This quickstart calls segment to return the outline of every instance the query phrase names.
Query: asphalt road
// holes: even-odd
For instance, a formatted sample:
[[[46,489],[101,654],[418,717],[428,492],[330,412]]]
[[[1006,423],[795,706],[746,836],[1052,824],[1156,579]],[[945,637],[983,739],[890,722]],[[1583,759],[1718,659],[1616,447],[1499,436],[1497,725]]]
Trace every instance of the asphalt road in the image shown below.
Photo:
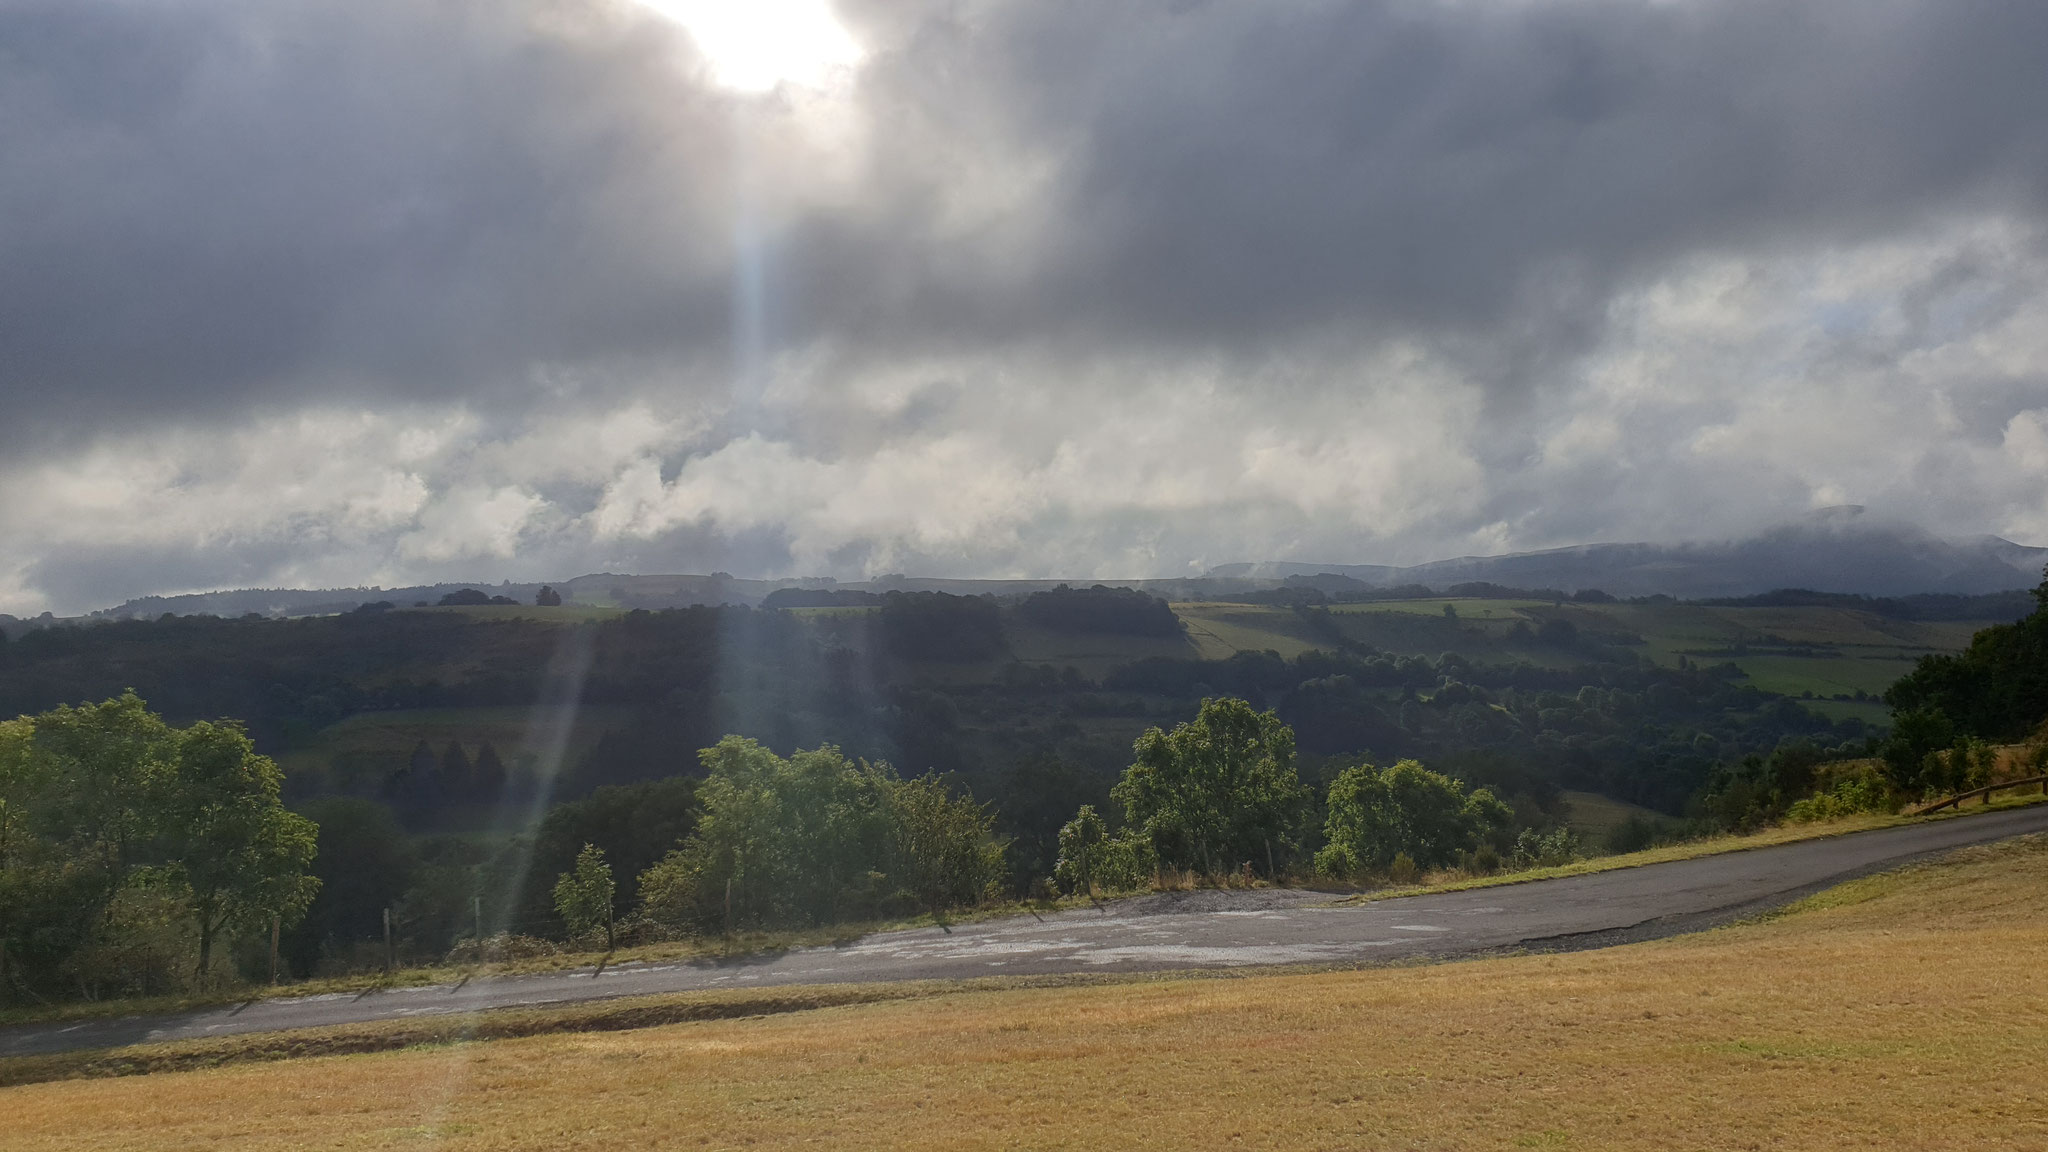
[[[720,962],[630,964],[397,990],[262,1000],[165,1016],[123,1018],[0,1030],[0,1055],[21,1055],[680,991],[782,985],[1300,964],[1365,964],[1420,957],[1445,958],[1500,950],[1590,948],[1696,930],[1776,906],[1850,878],[1956,848],[2048,829],[2048,804],[1576,877],[1347,905],[1326,894],[1294,890],[1157,894],[1038,918],[1028,915],[942,929],[924,928],[871,935],[845,945]]]

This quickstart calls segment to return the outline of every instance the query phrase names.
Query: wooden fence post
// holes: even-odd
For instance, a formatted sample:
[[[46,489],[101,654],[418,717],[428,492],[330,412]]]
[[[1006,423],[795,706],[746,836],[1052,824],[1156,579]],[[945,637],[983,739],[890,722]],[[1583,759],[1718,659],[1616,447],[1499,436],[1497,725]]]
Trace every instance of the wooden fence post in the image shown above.
[[[394,951],[392,931],[391,907],[387,906],[383,910],[383,921],[385,952],[385,971],[387,975],[394,971]]]
[[[274,985],[278,984],[279,958],[279,944],[281,932],[281,916],[274,915],[270,943],[270,983]]]

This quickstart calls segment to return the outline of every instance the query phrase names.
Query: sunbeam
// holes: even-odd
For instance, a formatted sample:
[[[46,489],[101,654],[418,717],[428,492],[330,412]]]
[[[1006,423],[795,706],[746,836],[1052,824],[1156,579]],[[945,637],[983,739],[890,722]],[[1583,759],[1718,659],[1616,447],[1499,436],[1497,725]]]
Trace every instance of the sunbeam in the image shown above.
[[[709,64],[715,83],[738,92],[767,92],[786,82],[818,88],[858,66],[865,53],[823,0],[637,0],[642,4],[684,26]]]

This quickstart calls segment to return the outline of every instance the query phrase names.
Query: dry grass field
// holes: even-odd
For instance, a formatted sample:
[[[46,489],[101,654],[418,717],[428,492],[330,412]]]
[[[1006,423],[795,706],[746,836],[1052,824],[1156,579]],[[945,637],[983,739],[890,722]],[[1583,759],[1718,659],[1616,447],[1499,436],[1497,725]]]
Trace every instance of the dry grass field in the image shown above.
[[[1585,1149],[2048,1148],[2048,999],[2037,987],[2048,957],[2048,845],[2036,841],[1968,851],[1946,861],[1844,886],[1772,920],[1674,940],[1587,953],[1512,957],[1424,967],[989,991],[608,1033],[557,1035],[124,1078],[46,1083],[0,1090],[0,1144],[10,1149],[332,1148],[336,1149],[981,1148]]]

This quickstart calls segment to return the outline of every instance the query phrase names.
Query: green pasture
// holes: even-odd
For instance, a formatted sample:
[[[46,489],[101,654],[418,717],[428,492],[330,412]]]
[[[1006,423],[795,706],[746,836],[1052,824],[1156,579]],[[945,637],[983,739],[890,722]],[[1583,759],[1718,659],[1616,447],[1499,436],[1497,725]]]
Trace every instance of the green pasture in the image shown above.
[[[1911,660],[1849,656],[1831,657],[1802,657],[1770,654],[1739,657],[1732,660],[1748,677],[1750,683],[1765,691],[1794,696],[1810,691],[1818,698],[1860,691],[1877,696],[1914,667]]]
[[[1880,699],[1860,700],[1817,699],[1799,700],[1800,705],[1832,720],[1860,719],[1871,726],[1883,728],[1890,725],[1890,712]]]
[[[1649,809],[1597,793],[1566,790],[1562,794],[1567,806],[1567,823],[1590,845],[1598,846],[1611,830],[1633,818],[1659,819],[1659,814]]]
[[[1012,655],[1020,662],[1075,668],[1082,676],[1097,680],[1118,666],[1153,657],[1188,659],[1202,655],[1191,631],[1175,636],[1145,636],[1066,632],[1042,629],[1011,616],[1004,621]]]
[[[566,624],[592,622],[624,616],[626,609],[614,607],[585,605],[569,605],[553,607],[523,605],[473,605],[403,609],[409,611],[418,611],[457,614],[481,620],[524,620]]]
[[[1221,660],[1243,651],[1273,651],[1289,659],[1322,646],[1290,610],[1270,606],[1209,602],[1179,602],[1171,606],[1185,626],[1187,636],[1199,658]]]
[[[1526,599],[1491,599],[1446,597],[1414,600],[1390,600],[1351,604],[1332,605],[1330,610],[1335,614],[1382,612],[1442,616],[1446,605],[1451,606],[1460,618],[1513,620],[1529,618],[1523,614],[1525,609],[1552,607],[1552,602]]]

